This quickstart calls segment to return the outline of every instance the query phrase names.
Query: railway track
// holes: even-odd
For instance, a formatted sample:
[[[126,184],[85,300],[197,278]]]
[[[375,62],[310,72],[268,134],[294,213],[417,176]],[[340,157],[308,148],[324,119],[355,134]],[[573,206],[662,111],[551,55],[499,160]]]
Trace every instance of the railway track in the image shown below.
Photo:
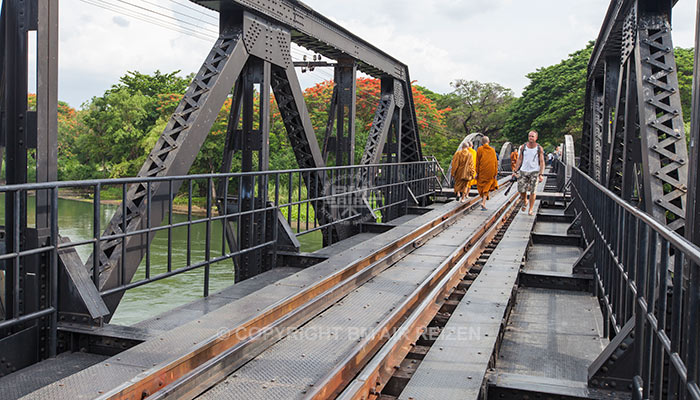
[[[305,324],[349,294],[365,284],[454,224],[478,205],[476,198],[416,228],[409,233],[387,244],[368,256],[351,262],[344,268],[297,293],[269,307],[247,321],[202,343],[183,356],[147,371],[100,397],[102,399],[136,399],[195,398],[268,349],[295,329]],[[357,388],[353,396],[346,390],[342,395],[349,398],[374,394],[390,380],[395,365],[399,365],[415,343],[407,338],[420,336],[421,330],[439,313],[445,302],[472,267],[517,209],[516,196],[512,195],[477,229],[468,237],[396,307],[375,325],[372,331],[360,338],[342,361],[325,376],[302,393],[305,398],[326,398],[338,396],[344,389]],[[384,361],[377,364],[372,373],[378,375],[371,388],[356,383],[358,373],[368,371],[367,363],[376,359],[375,354],[385,354]]]
[[[425,307],[414,312],[415,316],[404,322],[404,327],[398,333],[374,358],[343,392],[336,398],[345,400],[352,399],[366,399],[377,398],[381,400],[396,400],[411,380],[414,372],[433,345],[461,301],[501,240],[517,213],[517,209],[504,216],[503,220],[493,230],[485,239],[488,243],[478,256],[465,273],[459,272],[455,275],[460,278],[455,286],[454,279],[445,280],[444,285],[431,297],[432,307]]]

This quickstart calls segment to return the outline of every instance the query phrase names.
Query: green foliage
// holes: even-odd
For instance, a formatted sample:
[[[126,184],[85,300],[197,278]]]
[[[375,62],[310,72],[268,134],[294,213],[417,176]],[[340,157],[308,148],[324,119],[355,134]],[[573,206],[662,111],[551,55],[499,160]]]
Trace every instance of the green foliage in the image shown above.
[[[94,165],[98,170],[111,177],[129,176],[135,174],[138,170],[138,166],[133,161],[142,156],[144,150],[140,145],[145,132],[143,130],[144,120],[148,118],[146,107],[149,103],[149,98],[138,92],[133,94],[122,88],[117,90],[109,90],[104,96],[93,98],[79,115],[79,135],[77,139],[77,147],[81,150],[78,155],[78,160],[87,165]]]
[[[694,49],[675,48],[674,53],[677,66],[677,72],[679,87],[679,92],[681,97],[682,111],[684,122],[689,123],[691,119],[692,99],[692,85],[693,75],[694,53]],[[686,129],[686,133],[688,133],[689,129]]]
[[[447,113],[448,127],[452,130],[461,130],[465,136],[471,133],[480,132],[488,136],[493,140],[497,139],[501,132],[508,116],[508,108],[514,99],[512,90],[495,83],[483,83],[471,80],[458,79],[451,83],[454,90],[437,101],[441,107],[448,107],[452,110]]]
[[[559,63],[551,66],[541,68],[527,75],[530,81],[524,90],[522,96],[515,101],[508,110],[509,116],[504,128],[505,135],[511,142],[522,143],[526,141],[528,132],[532,129],[539,131],[539,141],[544,146],[554,146],[562,142],[563,136],[567,134],[573,135],[576,140],[580,140],[581,134],[585,98],[586,76],[587,67],[592,51],[594,43],[590,41],[586,48],[575,52]]]

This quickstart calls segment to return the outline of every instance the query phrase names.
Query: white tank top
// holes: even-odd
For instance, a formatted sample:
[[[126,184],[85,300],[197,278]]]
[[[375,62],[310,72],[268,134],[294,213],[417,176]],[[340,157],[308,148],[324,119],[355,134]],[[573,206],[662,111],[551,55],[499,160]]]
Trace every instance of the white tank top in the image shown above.
[[[531,149],[527,145],[523,145],[523,152],[522,156],[523,158],[522,165],[520,170],[523,172],[532,172],[540,170],[539,159],[539,145]]]

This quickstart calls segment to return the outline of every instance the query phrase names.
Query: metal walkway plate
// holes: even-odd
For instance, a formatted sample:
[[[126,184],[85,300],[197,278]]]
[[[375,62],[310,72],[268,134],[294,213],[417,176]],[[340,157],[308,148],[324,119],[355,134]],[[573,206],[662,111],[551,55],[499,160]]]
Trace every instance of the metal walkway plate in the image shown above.
[[[362,335],[366,334],[397,306],[453,251],[465,240],[480,228],[491,215],[492,211],[487,212],[476,210],[446,229],[412,253],[335,304],[289,336],[283,339],[253,360],[239,369],[225,380],[198,398],[203,399],[240,399],[242,395],[248,399],[290,399],[303,397],[309,388],[337,365],[350,351]],[[489,203],[494,211],[505,203],[505,196],[498,194]],[[442,244],[433,244],[437,240]]]
[[[294,274],[277,282],[224,305],[213,311],[123,352],[105,361],[31,393],[27,399],[92,399],[103,393],[113,389],[143,372],[167,363],[191,351],[192,347],[231,329],[254,316],[259,314],[262,310],[299,291],[303,288],[347,266],[350,262],[373,253],[387,243],[404,236],[419,226],[460,206],[457,202],[446,204],[377,236],[372,240],[363,242],[352,248],[338,253],[329,259]]]
[[[520,265],[526,251],[535,217],[520,212],[515,218],[480,273],[455,310],[435,342],[400,395],[399,399],[477,399],[482,387],[482,383],[504,319],[507,305],[511,297],[518,276]]]
[[[504,336],[497,365],[498,372],[586,382],[588,367],[608,343],[602,338],[602,318],[596,298],[589,293],[535,288],[520,288],[517,294],[517,300]]]

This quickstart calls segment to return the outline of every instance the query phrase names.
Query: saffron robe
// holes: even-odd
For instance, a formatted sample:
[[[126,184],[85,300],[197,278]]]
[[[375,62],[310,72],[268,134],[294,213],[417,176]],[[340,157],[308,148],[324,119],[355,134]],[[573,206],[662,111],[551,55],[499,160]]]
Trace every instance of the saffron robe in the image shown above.
[[[476,177],[476,162],[477,154],[476,150],[472,147],[468,148],[469,151],[472,156],[472,167],[474,171],[473,178],[473,179],[469,181],[467,190],[471,188],[473,186],[477,184]]]
[[[514,150],[510,155],[511,165],[511,171],[514,172],[517,164],[518,156],[518,152]]]
[[[490,145],[486,144],[479,147],[477,151],[476,165],[477,177],[477,187],[478,191],[481,196],[487,196],[489,192],[498,188],[497,178],[498,164],[496,153],[494,149]]]
[[[471,154],[467,149],[463,149],[456,152],[453,158],[452,163],[451,174],[455,181],[454,190],[455,188],[455,193],[463,193],[469,190],[468,182],[475,176],[474,162]]]

